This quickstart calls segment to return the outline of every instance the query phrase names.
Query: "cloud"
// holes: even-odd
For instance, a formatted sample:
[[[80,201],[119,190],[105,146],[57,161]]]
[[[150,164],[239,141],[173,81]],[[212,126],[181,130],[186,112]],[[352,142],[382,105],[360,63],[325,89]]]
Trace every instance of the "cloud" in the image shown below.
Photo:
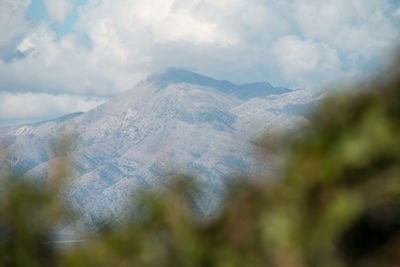
[[[67,0],[43,0],[48,15],[50,19],[60,23],[65,21],[66,17],[73,11],[73,5]]]
[[[347,69],[354,68],[360,68],[368,62],[374,61],[381,57],[383,51],[389,51],[398,40],[399,36],[397,26],[389,14],[396,8],[390,5],[388,1],[374,0],[367,1],[355,0],[351,1],[345,0],[335,0],[323,1],[311,0],[309,1],[296,1],[295,6],[295,22],[300,28],[300,34],[303,38],[326,43],[340,52],[344,65],[347,65]]]
[[[19,41],[22,37],[26,31],[29,23],[25,19],[24,15],[25,11],[29,6],[31,1],[11,0],[2,0],[0,3],[0,57],[7,57],[14,47],[15,43]]]
[[[400,17],[400,8],[398,8],[393,14],[394,16],[399,17]]]
[[[104,102],[104,99],[91,99],[91,98],[73,95],[54,95],[39,93],[40,94],[26,93],[15,93],[2,92],[0,95],[0,120],[31,120],[47,118],[53,118],[64,114],[82,111],[87,111]]]
[[[91,0],[79,5],[73,0],[48,0],[44,1],[51,22],[27,19],[25,13],[30,4],[30,0],[1,0],[0,5],[0,74],[0,92],[25,94],[66,95],[76,95],[96,97],[108,97],[129,89],[136,83],[148,75],[171,66],[185,67],[218,78],[241,82],[268,80],[274,84],[298,87],[320,87],[324,81],[338,81],[361,73],[365,75],[375,67],[382,64],[385,53],[399,40],[398,21],[398,6],[387,0],[331,0],[321,1],[281,0],[134,0]],[[60,36],[53,30],[54,22],[63,22],[74,9],[78,12],[72,32]]]
[[[341,63],[339,59],[337,51],[325,44],[308,40],[301,40],[299,37],[290,35],[291,36],[286,36],[280,39],[273,45],[272,50],[278,65],[283,72],[287,80],[289,80],[308,85],[312,84],[310,80],[314,78],[318,75],[318,81],[320,82],[329,78],[329,76],[338,76],[341,69]],[[312,81],[314,84],[315,80]]]

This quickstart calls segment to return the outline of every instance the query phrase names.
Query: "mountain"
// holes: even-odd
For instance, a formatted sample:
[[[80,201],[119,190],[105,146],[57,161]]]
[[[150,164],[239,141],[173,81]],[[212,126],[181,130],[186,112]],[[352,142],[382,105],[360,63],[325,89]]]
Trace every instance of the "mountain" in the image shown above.
[[[51,171],[50,165],[60,156],[55,149],[60,133],[68,133],[79,141],[68,154],[73,170],[74,178],[66,193],[69,200],[85,214],[85,220],[90,223],[123,213],[123,201],[139,190],[166,184],[166,178],[169,174],[186,173],[195,175],[206,190],[203,197],[196,199],[196,204],[199,212],[205,215],[211,214],[218,205],[228,175],[236,173],[256,171],[255,156],[257,151],[253,141],[261,134],[267,130],[285,129],[306,121],[304,115],[293,113],[293,109],[311,102],[310,95],[304,90],[292,90],[284,88],[275,88],[267,83],[254,83],[239,85],[226,81],[217,80],[181,69],[169,69],[165,73],[154,75],[139,83],[130,90],[87,112],[73,114],[49,121],[0,129],[0,160],[17,174],[32,177],[47,177]]]

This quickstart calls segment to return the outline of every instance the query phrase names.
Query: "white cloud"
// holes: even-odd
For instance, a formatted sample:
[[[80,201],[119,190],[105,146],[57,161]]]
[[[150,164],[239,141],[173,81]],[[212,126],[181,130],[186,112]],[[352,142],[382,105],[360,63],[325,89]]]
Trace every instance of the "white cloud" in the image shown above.
[[[313,42],[307,41],[303,41],[298,38],[294,36],[287,36],[277,41],[273,46],[273,51],[278,63],[280,67],[288,78],[293,78],[308,72],[313,71],[318,67],[319,59],[320,55],[317,46]]]
[[[30,38],[26,38],[17,46],[17,50],[21,52],[22,53],[24,53],[30,50],[35,48],[35,46],[31,40]]]
[[[378,58],[382,53],[380,52],[389,50],[399,36],[397,28],[388,15],[391,7],[387,1],[377,0],[364,1],[360,0],[333,0],[325,1],[312,0],[308,1],[296,1],[295,6],[295,22],[300,28],[300,34],[306,39],[323,42],[339,50],[344,57],[342,60],[347,60],[346,63],[351,64],[351,68],[359,68],[359,65],[369,60]]]
[[[304,41],[295,36],[286,36],[279,40],[274,44],[272,49],[278,65],[283,71],[286,79],[308,85],[313,85],[309,80],[318,75],[316,79],[320,82],[332,76],[336,76],[341,69],[341,63],[338,57],[337,52],[326,44],[314,42],[309,40]]]
[[[22,52],[28,52],[24,58],[7,62],[0,60],[0,90],[26,91],[56,93],[90,94],[100,96],[114,94],[130,88],[139,80],[145,76],[140,69],[141,63],[138,56],[133,59],[130,51],[128,56],[123,54],[123,46],[119,41],[112,38],[105,38],[104,43],[99,42],[93,47],[89,47],[76,35],[68,35],[58,40],[55,33],[44,23],[27,32],[25,38],[16,46]]]
[[[53,21],[61,22],[65,21],[66,17],[73,11],[73,5],[67,0],[44,0],[44,2],[46,9],[48,15],[50,19],[55,20]]]
[[[153,29],[156,41],[164,43],[174,41],[186,41],[201,45],[219,44],[223,46],[228,45],[234,45],[237,41],[235,38],[223,32],[218,31],[218,27],[216,24],[196,19],[189,15],[183,12],[181,13],[174,14],[160,23],[153,25]]]
[[[326,1],[310,0],[308,1],[296,1],[294,5],[295,11],[295,22],[300,27],[302,35],[307,38],[312,38],[317,40],[321,40],[333,43],[338,42],[336,37],[344,31],[361,26],[366,26],[371,29],[371,35],[380,34],[374,27],[387,27],[388,20],[384,14],[388,11],[390,7],[386,1],[378,0],[371,0],[367,1],[359,0],[330,0]]]
[[[2,0],[0,3],[0,58],[8,55],[9,51],[13,49],[13,45],[21,38],[28,27],[28,23],[25,19],[24,14],[31,2],[30,0]]]
[[[86,111],[102,103],[105,99],[91,99],[86,97],[71,95],[54,95],[39,93],[41,94],[25,93],[17,93],[17,94],[2,92],[0,95],[0,120],[13,120],[47,118],[53,118],[64,114],[83,111]]]
[[[117,29],[119,37],[128,42],[132,39],[139,35],[145,35],[150,38],[152,42],[159,42],[163,43],[167,42],[184,41],[191,43],[202,45],[208,45],[212,44],[223,45],[235,44],[236,39],[227,32],[221,26],[215,19],[207,18],[203,12],[199,12],[196,7],[201,1],[191,0],[182,1],[166,0],[153,0],[121,1],[117,6],[113,1],[107,0],[103,0],[98,4],[88,5],[84,10],[86,17],[82,19],[80,26],[87,31],[91,32],[96,29],[97,25],[107,23],[108,30],[112,30]],[[120,36],[123,34],[129,36]]]
[[[399,17],[400,17],[400,8],[398,8],[393,14],[394,16]]]

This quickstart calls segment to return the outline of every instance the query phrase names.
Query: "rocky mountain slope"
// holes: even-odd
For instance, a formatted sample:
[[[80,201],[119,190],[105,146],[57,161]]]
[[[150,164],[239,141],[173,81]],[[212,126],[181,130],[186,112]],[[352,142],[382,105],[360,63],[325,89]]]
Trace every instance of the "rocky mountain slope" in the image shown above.
[[[123,209],[122,202],[134,192],[144,188],[152,188],[156,185],[165,185],[167,176],[178,172],[196,175],[205,189],[204,197],[197,199],[197,207],[202,214],[210,214],[218,205],[218,200],[223,190],[228,174],[255,171],[254,157],[257,150],[252,143],[263,131],[274,129],[284,129],[305,121],[301,111],[302,107],[312,100],[311,95],[304,90],[292,90],[284,88],[275,88],[267,83],[254,83],[239,85],[226,81],[221,81],[179,69],[171,69],[162,74],[151,76],[133,88],[88,112],[72,114],[50,121],[0,129],[0,158],[3,162],[2,167],[6,166],[19,175],[26,175],[32,177],[47,177],[52,162],[59,156],[54,150],[60,133],[67,133],[77,138],[78,143],[69,154],[74,178],[67,192],[68,198],[85,213],[86,219],[94,221],[121,213]]]

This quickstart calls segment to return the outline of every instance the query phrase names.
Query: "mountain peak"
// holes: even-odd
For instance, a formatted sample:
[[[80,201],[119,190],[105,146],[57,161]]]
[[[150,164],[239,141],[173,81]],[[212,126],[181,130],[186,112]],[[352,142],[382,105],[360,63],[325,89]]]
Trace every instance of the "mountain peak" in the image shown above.
[[[161,87],[165,87],[170,84],[177,83],[188,83],[207,87],[211,87],[224,92],[230,89],[231,90],[237,87],[237,85],[225,80],[218,80],[202,75],[192,72],[182,68],[178,68],[172,67],[174,68],[169,68],[163,73],[150,76],[147,80],[156,84]]]
[[[226,80],[219,80],[195,73],[185,69],[172,67],[174,68],[168,68],[164,73],[152,75],[146,80],[162,88],[166,87],[171,84],[186,83],[213,88],[225,94],[232,95],[240,99],[245,100],[256,97],[263,97],[267,96],[287,93],[293,91],[289,89],[281,87],[274,87],[267,82],[257,82],[238,85]]]

